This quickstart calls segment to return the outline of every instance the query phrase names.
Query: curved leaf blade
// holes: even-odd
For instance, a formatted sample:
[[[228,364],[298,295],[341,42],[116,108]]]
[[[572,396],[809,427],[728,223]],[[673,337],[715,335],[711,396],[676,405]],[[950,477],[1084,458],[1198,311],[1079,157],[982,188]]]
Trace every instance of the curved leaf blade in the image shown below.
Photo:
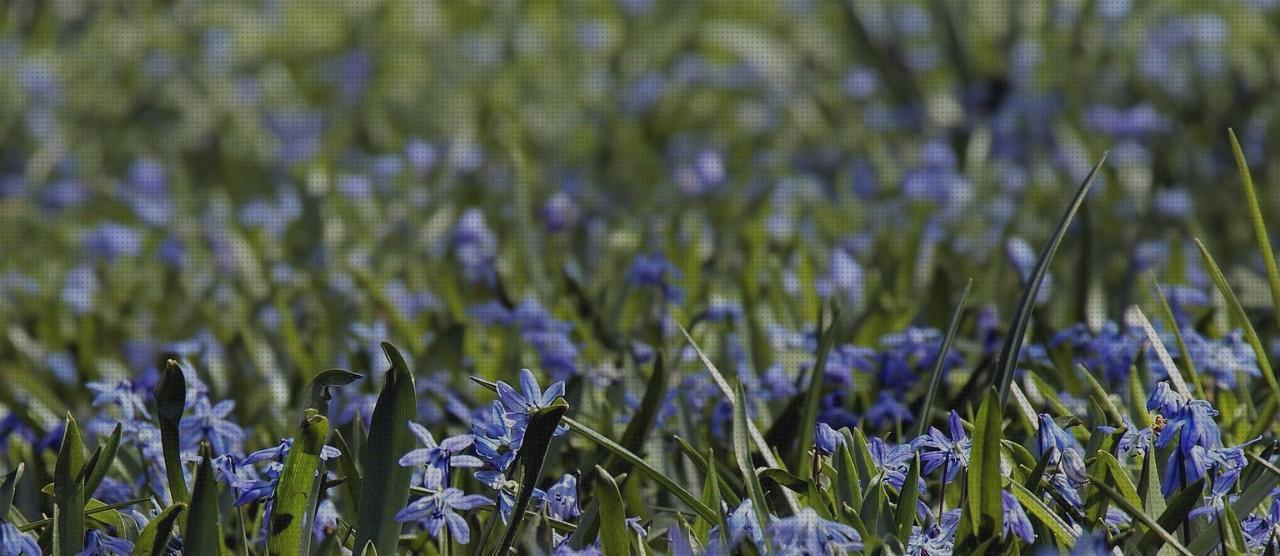
[[[320,454],[328,434],[328,420],[313,409],[307,409],[293,445],[288,454],[275,489],[275,500],[271,516],[268,543],[268,553],[289,556],[308,553],[305,541],[309,540],[311,527],[309,522],[313,515],[308,515],[312,510],[308,506],[309,499],[316,486],[321,466]]]
[[[627,528],[625,521],[626,517],[620,492],[614,477],[602,468],[597,466],[596,470],[599,478],[597,485],[597,496],[600,502],[600,539],[605,556],[629,556],[630,552]]]
[[[171,537],[178,520],[188,506],[183,503],[177,503],[167,508],[149,522],[140,534],[135,544],[133,555],[140,556],[163,556],[166,552]]]
[[[372,542],[377,553],[394,554],[401,527],[394,518],[396,512],[407,504],[413,469],[398,465],[399,458],[414,448],[414,439],[406,424],[417,419],[417,403],[413,377],[399,351],[389,343],[383,342],[381,346],[390,364],[383,388],[375,405],[367,441],[363,447],[361,468],[363,473],[354,545],[363,547]]]

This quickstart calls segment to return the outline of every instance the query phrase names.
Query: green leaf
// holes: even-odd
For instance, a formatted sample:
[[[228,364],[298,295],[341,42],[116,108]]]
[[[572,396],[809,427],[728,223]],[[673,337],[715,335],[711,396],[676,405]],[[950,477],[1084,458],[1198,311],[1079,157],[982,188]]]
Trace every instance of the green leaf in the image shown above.
[[[747,496],[752,502],[761,531],[766,530],[769,522],[768,516],[769,512],[763,489],[756,474],[751,457],[751,442],[749,438],[749,419],[746,413],[745,403],[736,403],[733,409],[733,449],[735,458],[747,492]],[[745,400],[741,384],[737,389],[737,398],[740,402]]]
[[[407,504],[413,469],[398,465],[399,458],[413,449],[415,442],[407,423],[417,420],[417,403],[413,377],[399,351],[389,343],[383,342],[381,346],[391,366],[385,373],[385,382],[374,409],[368,436],[362,451],[362,480],[354,545],[363,547],[371,541],[379,554],[394,554],[401,527],[394,519],[394,514]]]
[[[55,466],[54,477],[54,508],[52,542],[52,553],[56,556],[75,556],[84,547],[85,523],[85,504],[86,496],[84,490],[85,470],[85,461],[83,441],[78,424],[69,412],[66,416],[66,423]]]
[[[338,458],[338,468],[345,479],[342,486],[345,492],[345,498],[350,506],[350,515],[358,515],[358,503],[360,498],[362,478],[354,453],[339,430],[333,429],[334,444],[341,454]],[[356,420],[352,426],[363,427],[360,421]]]
[[[1114,502],[1134,519],[1146,525],[1149,531],[1147,535],[1156,539],[1150,546],[1145,537],[1142,543],[1142,554],[1154,554],[1159,548],[1160,544],[1166,543],[1179,553],[1185,556],[1191,556],[1190,552],[1169,531],[1163,523],[1163,515],[1160,521],[1154,520],[1142,510],[1133,505],[1121,494],[1106,484],[1094,484],[1095,488]]]
[[[630,552],[627,526],[625,522],[626,516],[617,483],[611,475],[604,469],[598,466],[596,470],[599,478],[596,488],[596,494],[600,502],[600,538],[603,551],[606,556],[629,556]]]
[[[1002,430],[1002,406],[994,391],[990,391],[980,406],[974,425],[967,481],[967,510],[973,531],[981,537],[999,534],[1003,518],[1001,487],[1002,477],[1000,466]]]
[[[1077,539],[1075,534],[1069,525],[1055,512],[1048,507],[1041,498],[1015,481],[1010,481],[1009,489],[1031,516],[1045,526],[1050,532],[1059,546],[1065,548],[1073,547]]]
[[[972,288],[973,281],[970,277],[961,294],[936,357],[924,403],[921,407],[920,416],[917,422],[914,437],[918,437],[925,434],[931,421],[931,414],[938,392],[941,387],[946,358],[956,335],[963,316],[967,300]]]
[[[186,521],[182,528],[184,556],[219,556],[222,551],[222,544],[217,486],[210,459],[206,453],[198,465],[191,495],[191,501]]]
[[[1083,203],[1097,174],[1108,156],[1105,152],[1082,183],[1060,220],[1049,242],[1040,253],[1037,261],[1025,286],[1010,329],[995,364],[995,374],[1001,407],[1007,401],[1010,385],[1014,376],[1021,348],[1027,333],[1041,285],[1048,270],[1049,265],[1057,251],[1075,215]]]
[[[1256,332],[1237,297],[1230,287],[1224,275],[1202,242],[1196,237],[1195,242],[1204,260],[1214,282],[1226,301],[1230,314],[1243,331],[1247,341],[1253,349],[1257,363],[1274,397],[1280,400],[1280,382],[1278,382],[1270,363],[1270,355],[1263,346]]]
[[[640,471],[683,502],[701,516],[707,519],[715,519],[718,513],[702,504],[700,500],[678,484],[666,474],[654,468],[637,455],[624,448],[611,439],[588,426],[566,416],[560,419],[571,431],[585,437],[606,449],[631,464],[634,469]],[[496,391],[496,384],[476,377],[471,377],[472,381],[492,391]]]
[[[658,412],[667,393],[667,378],[668,374],[661,351],[655,353],[655,361],[653,371],[649,379],[640,405],[628,424],[619,442],[622,447],[635,454],[642,455],[645,442],[656,420]],[[632,466],[611,452],[605,466],[614,475],[627,472]]]
[[[1151,281],[1161,318],[1165,320],[1166,326],[1173,334],[1180,356],[1180,362],[1187,370],[1198,399],[1207,399],[1199,375],[1195,361],[1191,354],[1175,317],[1164,293],[1157,280],[1153,278]]]
[[[158,410],[157,415],[158,426],[160,430],[163,454],[170,494],[174,502],[189,502],[190,496],[185,479],[180,453],[180,422],[185,409],[186,387],[185,377],[176,360],[167,359],[155,388],[155,398]]]
[[[539,481],[547,452],[554,433],[568,409],[568,405],[563,398],[557,398],[551,405],[542,408],[530,415],[522,445],[517,456],[520,472],[523,476],[518,496],[513,509],[510,523],[496,554],[507,554],[508,550],[514,543],[524,519],[526,510]]]
[[[719,483],[719,477],[715,465],[707,465],[701,500],[707,507],[717,509],[721,508],[722,500]],[[722,525],[723,521],[720,516],[720,512],[716,511],[716,519],[709,520],[697,515],[692,527],[692,531],[695,537],[703,543],[707,542],[710,529]],[[713,450],[708,449],[707,461],[714,462],[715,458]]]
[[[1082,365],[1077,365],[1078,374],[1084,378],[1084,382],[1089,388],[1091,396],[1095,399],[1106,415],[1110,425],[1114,427],[1124,427],[1124,422],[1123,415],[1110,397],[1109,392],[1100,384],[1089,370]]]
[[[856,508],[861,506],[863,496],[860,477],[848,447],[849,442],[837,444],[837,450],[834,456],[833,466],[836,472],[836,498],[840,505],[852,508]]]
[[[1150,515],[1160,515],[1165,512],[1166,504],[1164,497],[1161,491],[1161,482],[1158,467],[1153,450],[1147,449],[1144,454],[1141,473],[1139,483],[1137,487],[1144,511]]]
[[[139,556],[163,556],[166,552],[170,537],[179,518],[188,506],[183,503],[177,503],[168,507],[150,521],[140,534],[136,542],[133,554]]]
[[[897,506],[897,533],[899,539],[910,539],[911,530],[917,516],[917,502],[919,498],[920,466],[919,454],[915,454],[911,463],[905,480],[900,491]]]
[[[800,479],[807,479],[811,474],[812,466],[806,464],[806,458],[812,446],[823,389],[826,364],[831,349],[834,343],[839,315],[837,311],[833,310],[831,320],[825,331],[821,333],[817,347],[816,359],[809,373],[809,383],[804,399],[802,416],[797,424],[799,430],[798,441],[793,447],[793,453],[791,459],[791,468],[798,470]],[[823,320],[823,312],[820,307],[818,314],[818,325],[820,332]],[[739,394],[740,401],[745,399]]]
[[[1262,257],[1275,310],[1280,314],[1280,275],[1270,241],[1270,238],[1256,193],[1253,180],[1242,150],[1233,130],[1229,128],[1228,133],[1234,157],[1240,172],[1250,218],[1258,248]]]
[[[1132,512],[1121,504],[1121,508],[1147,525],[1149,530],[1139,543],[1139,550],[1144,554],[1153,554],[1160,550],[1162,545],[1167,544],[1182,554],[1190,554],[1187,548],[1178,543],[1167,531],[1177,529],[1188,517],[1190,512],[1200,501],[1205,482],[1202,478],[1173,495],[1167,502],[1166,509],[1154,523],[1146,513],[1134,508]],[[1124,500],[1122,496],[1104,485],[1094,485],[1100,492],[1116,494],[1113,498]]]
[[[319,373],[310,380],[308,389],[310,394],[308,407],[316,409],[323,415],[328,414],[328,406],[332,396],[330,391],[331,387],[343,386],[362,379],[363,375],[342,369],[330,369]]]
[[[314,510],[307,505],[320,477],[321,463],[320,454],[328,434],[328,420],[314,409],[307,409],[294,442],[287,456],[274,492],[274,503],[271,515],[267,548],[269,553],[290,556],[309,553],[310,521],[315,515],[308,515]]]
[[[117,423],[106,443],[101,448],[100,456],[95,463],[86,481],[85,492],[87,496],[92,496],[105,478],[113,464],[117,455],[122,436],[122,425]]]
[[[4,476],[3,481],[0,485],[0,519],[7,519],[11,508],[17,486],[23,475],[25,468],[25,463],[19,463],[14,470]]]

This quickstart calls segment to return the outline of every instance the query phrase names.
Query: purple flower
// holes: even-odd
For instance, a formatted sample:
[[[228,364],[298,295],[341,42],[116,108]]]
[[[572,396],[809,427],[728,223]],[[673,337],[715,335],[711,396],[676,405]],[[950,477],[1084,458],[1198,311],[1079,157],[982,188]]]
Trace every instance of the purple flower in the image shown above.
[[[112,383],[96,381],[86,382],[86,387],[94,393],[93,406],[98,407],[106,405],[119,407],[124,422],[131,422],[140,417],[147,420],[151,418],[146,408],[146,402],[134,387],[133,382],[126,380],[119,380]]]
[[[502,380],[497,383],[498,398],[506,409],[506,416],[514,421],[513,429],[519,432],[516,436],[522,437],[525,428],[531,415],[541,409],[549,406],[558,398],[563,396],[565,392],[565,382],[555,382],[543,392],[540,387],[536,378],[530,370],[522,369],[520,376],[520,383],[521,391],[517,392],[514,388]],[[557,427],[556,436],[568,431],[567,426],[561,425]]]
[[[728,554],[733,553],[743,540],[749,540],[753,546],[759,548],[763,546],[765,538],[751,500],[746,498],[739,506],[726,517],[723,530],[718,526],[711,528],[705,554]]]
[[[862,550],[863,546],[859,533],[851,526],[821,518],[812,508],[803,508],[793,516],[775,520],[768,526],[772,549],[781,553],[816,554],[839,554]]]
[[[913,448],[920,453],[923,474],[930,474],[941,467],[945,467],[943,483],[950,483],[961,469],[966,469],[968,465],[971,440],[964,429],[958,414],[953,409],[949,417],[949,434],[945,434],[935,427],[930,427],[928,433],[917,438],[912,442]]]
[[[448,488],[443,491],[416,500],[395,514],[396,522],[419,522],[432,537],[439,537],[441,529],[447,525],[453,540],[461,544],[467,544],[470,539],[470,530],[466,519],[455,513],[493,504],[492,500],[480,495],[467,495],[457,488]]]
[[[399,465],[407,467],[425,466],[423,486],[428,489],[437,490],[448,484],[448,470],[454,467],[477,468],[484,466],[484,462],[474,456],[458,453],[472,446],[475,438],[471,435],[459,435],[445,439],[437,444],[431,433],[425,427],[409,421],[408,425],[411,431],[425,447],[412,450],[400,458]]]
[[[497,238],[488,226],[483,213],[480,209],[472,208],[463,213],[455,227],[452,241],[455,254],[462,267],[465,278],[470,282],[492,282],[495,277],[494,265],[496,260],[498,244]]]
[[[6,521],[0,520],[0,552],[5,556],[41,556],[42,552],[35,539],[22,532],[13,524]]]
[[[866,411],[865,416],[872,427],[881,428],[888,426],[895,426],[914,421],[914,416],[908,407],[900,401],[890,391],[882,390],[879,394],[876,402]]]
[[[660,254],[648,255],[641,254],[636,256],[627,274],[627,283],[634,286],[649,287],[657,288],[662,294],[665,301],[678,301],[684,296],[681,289],[671,285],[671,279],[680,279],[681,273],[677,267]]]
[[[1027,515],[1018,500],[1008,491],[1002,491],[1003,522],[1004,534],[1016,536],[1028,544],[1034,543],[1035,533]]]
[[[578,502],[577,479],[573,474],[565,474],[562,478],[549,488],[545,494],[545,502],[551,517],[566,521],[576,519],[581,512]]]
[[[195,450],[201,440],[209,441],[216,455],[236,453],[244,436],[243,430],[227,418],[235,406],[235,400],[225,400],[215,405],[211,404],[207,396],[198,396],[191,408],[191,412],[180,420],[180,426],[184,451]]]
[[[820,455],[829,456],[835,453],[838,445],[844,442],[843,436],[826,423],[818,423],[814,435],[814,444],[817,450]]]
[[[86,533],[85,548],[76,556],[110,556],[114,555],[123,556],[132,554],[134,545],[131,541],[111,536],[97,529],[92,529]]]

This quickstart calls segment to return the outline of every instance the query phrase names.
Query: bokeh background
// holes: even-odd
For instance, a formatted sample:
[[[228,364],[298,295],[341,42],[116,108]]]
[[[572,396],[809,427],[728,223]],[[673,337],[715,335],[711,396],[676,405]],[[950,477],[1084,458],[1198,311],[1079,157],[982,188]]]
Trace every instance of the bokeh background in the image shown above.
[[[976,280],[971,309],[991,323],[1009,317],[1026,273],[1073,191],[1104,150],[1111,155],[1057,260],[1036,316],[1046,331],[1085,321],[1096,329],[1148,295],[1150,278],[1159,279],[1176,305],[1219,305],[1191,240],[1203,236],[1269,337],[1275,328],[1225,131],[1234,126],[1258,180],[1264,215],[1280,212],[1277,78],[1280,74],[1280,3],[1268,0],[1180,1],[705,1],[238,1],[10,0],[0,7],[0,403],[53,427],[65,403],[87,404],[82,381],[134,376],[169,349],[198,358],[216,392],[238,391],[241,420],[263,419],[321,368],[385,369],[376,341],[391,338],[443,385],[465,391],[467,374],[510,380],[522,365],[555,377],[627,382],[635,355],[678,338],[677,323],[727,320],[741,342],[710,339],[708,350],[768,363],[808,349],[795,335],[813,328],[822,298],[834,298],[858,323],[852,341],[870,345],[910,324],[942,327],[965,280]]]

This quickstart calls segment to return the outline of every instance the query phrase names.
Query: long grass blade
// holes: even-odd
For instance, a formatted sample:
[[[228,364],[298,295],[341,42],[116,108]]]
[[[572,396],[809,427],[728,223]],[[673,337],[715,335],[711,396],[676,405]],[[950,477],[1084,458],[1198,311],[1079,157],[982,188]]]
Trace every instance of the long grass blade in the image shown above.
[[[995,375],[998,387],[999,399],[1002,406],[1006,403],[1011,382],[1016,368],[1021,348],[1028,330],[1037,298],[1049,265],[1057,251],[1075,215],[1083,203],[1096,177],[1106,160],[1108,154],[1104,153],[1087,176],[1075,194],[1059,222],[1049,242],[1041,252],[1024,290],[1009,331],[995,366]]]
[[[931,420],[931,412],[936,401],[938,392],[941,387],[942,375],[945,369],[945,361],[959,328],[967,301],[974,281],[970,278],[963,289],[936,357],[924,403],[921,408],[919,418],[916,424],[914,436],[918,437],[926,432]]]

